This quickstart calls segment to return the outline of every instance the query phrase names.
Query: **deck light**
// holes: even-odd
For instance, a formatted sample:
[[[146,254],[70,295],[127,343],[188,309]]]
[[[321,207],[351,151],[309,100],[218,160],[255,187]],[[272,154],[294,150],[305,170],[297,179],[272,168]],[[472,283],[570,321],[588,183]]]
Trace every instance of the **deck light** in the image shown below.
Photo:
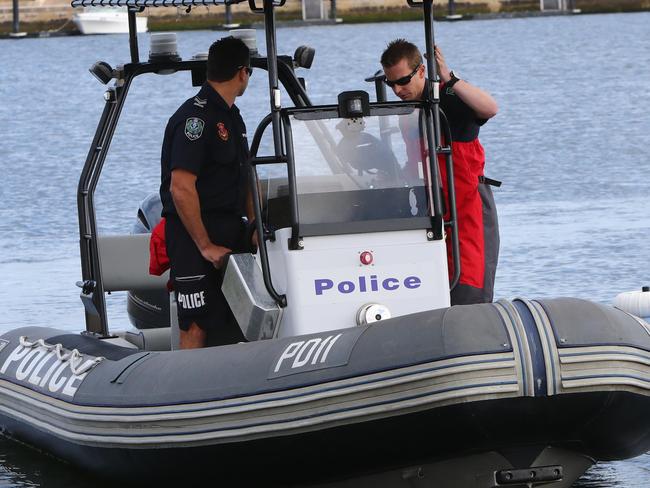
[[[295,67],[301,67],[307,69],[311,68],[315,54],[315,49],[311,47],[305,45],[301,45],[296,49],[294,54],[293,61]]]
[[[100,82],[105,85],[109,83],[111,79],[115,78],[115,73],[112,67],[106,62],[102,61],[98,61],[93,64],[89,70],[92,75]]]
[[[350,91],[339,94],[338,99],[338,106],[339,116],[343,118],[360,118],[370,114],[369,99],[368,93],[364,91]]]
[[[370,303],[362,306],[357,313],[357,325],[367,325],[384,320],[390,319],[392,315],[389,309],[384,305],[376,303]]]
[[[180,61],[181,59],[177,51],[177,38],[176,33],[152,33],[150,36],[150,45],[149,60],[150,62],[171,60],[172,61]]]

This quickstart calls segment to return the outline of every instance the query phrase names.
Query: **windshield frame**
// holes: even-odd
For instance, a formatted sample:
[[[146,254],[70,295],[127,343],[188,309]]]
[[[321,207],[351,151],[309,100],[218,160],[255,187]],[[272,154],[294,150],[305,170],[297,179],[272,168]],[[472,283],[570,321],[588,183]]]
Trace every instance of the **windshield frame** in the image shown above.
[[[414,230],[420,229],[429,231],[435,228],[437,221],[441,221],[443,215],[437,215],[431,204],[431,216],[418,216],[406,218],[391,218],[359,221],[326,223],[301,223],[297,187],[296,166],[291,120],[292,116],[301,121],[313,121],[329,119],[343,119],[339,114],[339,109],[337,105],[323,105],[319,106],[285,108],[281,110],[282,124],[284,131],[290,210],[290,220],[289,225],[292,229],[291,248],[300,249],[299,243],[302,237],[348,234]],[[370,111],[369,116],[405,115],[411,113],[416,109],[420,109],[423,117],[430,108],[429,104],[425,102],[403,102],[380,102],[370,103]],[[428,148],[426,133],[422,132],[424,142]],[[428,130],[428,124],[424,123],[422,127],[423,132]],[[428,191],[431,187],[431,178],[425,187]],[[428,149],[428,154],[435,154],[435,150]],[[437,171],[437,166],[431,169]]]

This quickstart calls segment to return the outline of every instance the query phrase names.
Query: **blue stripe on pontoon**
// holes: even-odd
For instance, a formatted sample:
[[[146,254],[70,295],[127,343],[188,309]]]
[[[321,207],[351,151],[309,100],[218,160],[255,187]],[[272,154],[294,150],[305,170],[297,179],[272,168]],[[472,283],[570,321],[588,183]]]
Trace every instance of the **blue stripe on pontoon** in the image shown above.
[[[277,424],[277,425],[316,418],[323,415],[315,414],[296,417],[282,421],[259,422],[254,424],[248,424],[219,429],[205,429],[196,431],[152,434],[138,434],[122,435],[110,434],[104,431],[100,434],[89,434],[86,432],[76,431],[65,429],[67,433],[86,435],[86,436],[120,438],[162,437],[171,436],[197,435],[205,433],[238,430]],[[348,408],[343,408],[327,412],[324,415],[330,415],[354,411],[367,408],[393,404],[421,398],[423,397],[456,391],[494,386],[517,385],[518,381],[503,381],[477,384],[447,388],[431,393],[423,393],[406,397],[391,401],[389,400],[361,405],[356,407]]]
[[[526,304],[519,300],[514,300],[513,303],[521,318],[528,341],[530,354],[531,354],[534,382],[534,390],[535,396],[547,396],[547,379],[546,368],[541,340],[539,333],[532,315]]]
[[[230,403],[226,405],[214,407],[206,406],[193,409],[189,408],[169,410],[163,412],[150,414],[148,413],[124,413],[118,412],[114,413],[90,412],[86,414],[90,415],[125,416],[154,415],[162,415],[178,413],[197,412],[208,410],[216,410],[272,402],[297,398],[359,386],[410,376],[457,367],[478,364],[486,364],[507,361],[513,361],[512,357],[502,359],[489,359],[459,363],[428,368],[414,372],[389,375],[373,380],[360,381],[344,385],[328,387],[301,393],[270,398],[262,400]],[[164,405],[130,406],[125,405],[111,406],[77,405],[82,408],[105,408],[124,409],[129,408],[133,409],[138,408],[146,409],[159,407]],[[82,413],[77,409],[61,407],[56,408],[73,413]],[[223,400],[208,400],[193,403],[226,402],[229,400],[225,399]],[[35,391],[21,385],[18,386],[22,386],[30,391]],[[35,393],[43,395],[39,391]],[[76,404],[67,403],[71,406]]]

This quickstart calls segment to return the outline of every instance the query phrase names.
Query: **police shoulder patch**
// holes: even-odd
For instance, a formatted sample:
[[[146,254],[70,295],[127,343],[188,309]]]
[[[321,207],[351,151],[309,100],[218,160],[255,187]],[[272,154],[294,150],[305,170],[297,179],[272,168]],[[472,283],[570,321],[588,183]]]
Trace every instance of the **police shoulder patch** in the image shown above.
[[[194,141],[200,138],[202,135],[205,124],[203,120],[197,117],[191,117],[186,120],[185,129],[185,135],[190,141]]]

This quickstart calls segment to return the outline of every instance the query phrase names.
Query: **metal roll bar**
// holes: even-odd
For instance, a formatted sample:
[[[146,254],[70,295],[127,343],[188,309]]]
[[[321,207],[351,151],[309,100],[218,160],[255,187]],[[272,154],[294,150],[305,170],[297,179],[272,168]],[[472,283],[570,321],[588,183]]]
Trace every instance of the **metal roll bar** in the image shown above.
[[[444,111],[440,110],[440,116],[445,135],[445,139],[447,142],[448,151],[445,151],[445,155],[447,175],[447,182],[449,206],[449,220],[444,223],[445,227],[451,228],[451,234],[452,256],[454,267],[454,273],[450,285],[450,290],[454,289],[459,281],[461,270],[460,253],[457,214],[454,177],[453,159],[451,149],[451,143],[452,139],[450,125]]]
[[[266,238],[264,230],[260,194],[258,184],[258,178],[256,166],[259,164],[269,164],[286,163],[286,158],[271,157],[267,158],[256,158],[262,136],[265,130],[272,121],[272,114],[269,114],[263,118],[255,132],[251,145],[250,158],[247,164],[249,175],[255,219],[255,224],[258,237],[258,250],[260,257],[263,279],[267,290],[276,303],[283,308],[287,306],[287,300],[286,295],[279,294],[273,285],[267,249],[265,243]]]
[[[190,70],[197,71],[205,70],[205,61],[178,61],[168,60],[140,63],[139,58],[135,20],[135,12],[146,6],[155,6],[155,0],[142,0],[138,6],[138,0],[129,11],[129,21],[130,31],[129,40],[132,63],[127,64],[117,70],[119,80],[106,93],[106,102],[101,116],[79,180],[77,197],[80,237],[80,246],[82,277],[82,298],[85,308],[86,332],[105,337],[109,335],[109,330],[97,237],[97,227],[94,200],[94,195],[121,112],[132,81],[137,76],[148,73]],[[305,105],[310,103],[309,98],[286,59],[278,59],[275,42],[274,7],[284,5],[284,0],[264,0],[264,9],[269,50],[269,58],[255,57],[251,59],[252,66],[267,68],[271,73],[269,77],[271,93],[279,92],[279,82],[281,79],[295,105]],[[276,151],[276,159],[282,160],[282,141],[279,111],[281,107],[277,104],[274,119],[274,140]],[[99,5],[104,0],[77,0],[75,6],[95,4]],[[283,302],[282,297],[278,295],[279,304]],[[269,31],[272,35],[269,42]]]
[[[94,195],[113,135],[132,81],[137,76],[144,73],[185,70],[200,71],[205,61],[163,61],[140,64],[135,15],[146,7],[205,5],[206,0],[72,0],[73,7],[115,5],[128,7],[130,53],[132,62],[119,69],[119,80],[106,93],[106,102],[79,180],[77,199],[79,219],[82,278],[82,296],[86,309],[86,331],[106,337],[109,333],[98,246]],[[310,105],[309,98],[287,61],[278,57],[275,30],[275,8],[285,4],[285,0],[262,0],[262,7],[258,6],[256,0],[248,0],[251,10],[264,14],[267,49],[267,58],[251,58],[254,67],[267,67],[271,113],[260,124],[253,141],[256,155],[264,129],[272,124],[275,157],[251,159],[249,166],[253,188],[258,235],[261,241],[261,256],[267,289],[280,305],[286,306],[286,298],[273,289],[265,247],[256,168],[256,164],[285,163],[288,167],[292,228],[292,248],[300,249],[298,208],[290,122],[287,114],[282,115],[279,84],[281,79],[296,107]],[[448,150],[441,147],[440,119],[438,90],[439,84],[434,61],[427,64],[430,82],[427,89],[427,100],[431,109],[425,111],[427,142],[429,148],[435,148],[436,155]],[[434,235],[442,239],[443,227],[438,167],[430,156],[430,166],[434,213],[432,222]],[[428,57],[433,61],[433,0],[406,0],[410,6],[424,6],[425,30]],[[450,205],[454,208],[450,222],[445,225],[456,229],[455,202],[451,154],[447,154]],[[241,3],[246,0],[208,0],[209,4],[222,5]],[[460,261],[455,259],[455,272],[460,273]],[[453,241],[454,255],[458,257],[458,243]],[[451,236],[457,240],[457,231]]]
[[[452,139],[448,121],[443,112],[442,117],[445,122],[445,136],[447,147],[442,148],[441,127],[441,115],[439,93],[440,84],[435,61],[435,40],[433,22],[433,0],[406,0],[410,7],[423,7],[425,27],[425,36],[427,63],[427,74],[428,82],[425,87],[426,100],[430,104],[431,110],[427,112],[427,123],[428,127],[427,134],[429,148],[435,148],[435,154],[444,154],[446,159],[447,179],[450,219],[447,223],[442,221],[435,223],[434,233],[443,231],[443,226],[452,229],[452,251],[454,266],[454,273],[450,285],[450,290],[456,286],[459,280],[461,269],[455,192],[453,162],[451,148]],[[435,215],[442,215],[439,211],[442,207],[440,191],[433,191]],[[440,181],[438,166],[433,164],[430,157],[431,170],[436,181]],[[434,136],[432,141],[430,135]]]
[[[105,336],[109,335],[103,282],[101,278],[100,258],[98,248],[96,216],[94,202],[94,196],[99,179],[116,126],[124,104],[125,99],[133,77],[128,75],[122,84],[118,84],[106,92],[105,97],[106,101],[104,110],[80,177],[78,188],[78,203],[80,234],[80,247],[82,267],[82,296],[84,298],[87,332]]]

